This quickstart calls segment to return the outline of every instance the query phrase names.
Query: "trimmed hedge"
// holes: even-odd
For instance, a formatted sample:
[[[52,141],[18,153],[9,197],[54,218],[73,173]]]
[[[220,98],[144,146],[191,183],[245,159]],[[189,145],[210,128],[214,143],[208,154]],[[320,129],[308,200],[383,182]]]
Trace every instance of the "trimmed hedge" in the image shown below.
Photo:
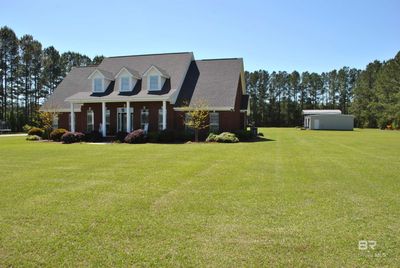
[[[93,132],[89,132],[85,133],[85,136],[84,141],[89,142],[101,142],[103,139],[102,134],[98,131],[91,131]]]
[[[157,142],[164,143],[171,143],[175,142],[175,132],[171,130],[162,130],[162,131],[158,133],[158,137]]]
[[[74,133],[76,141],[76,142],[80,142],[84,141],[85,137],[85,134],[80,132],[76,132]]]
[[[136,143],[145,143],[146,141],[146,136],[144,130],[140,129],[136,130],[135,130],[127,135],[124,140],[127,143],[131,143],[129,144]]]
[[[50,139],[54,141],[61,141],[61,137],[67,132],[68,132],[67,130],[62,128],[57,128],[59,129],[54,129],[50,134]]]
[[[147,136],[147,140],[150,142],[155,143],[165,143],[184,142],[189,141],[194,139],[194,135],[190,133],[182,131],[167,130],[163,130],[159,132],[149,132]]]
[[[67,132],[62,135],[61,140],[64,144],[70,144],[76,142],[76,138],[74,133],[72,132]]]
[[[30,135],[36,135],[40,137],[42,137],[44,133],[44,130],[36,127],[32,127],[28,132],[27,134]]]
[[[40,139],[42,138],[37,135],[28,135],[26,138],[27,141],[35,141],[42,140]]]
[[[129,133],[122,131],[118,131],[120,132],[117,132],[115,137],[117,141],[121,142],[122,143],[124,142],[125,138],[128,134]]]
[[[254,139],[255,137],[252,132],[253,131],[247,130],[239,130],[234,132],[237,137],[240,141],[248,141]]]
[[[62,135],[61,140],[64,144],[69,144],[77,142],[80,142],[84,140],[85,135],[83,133],[79,132],[74,132],[76,133],[71,132],[67,132]]]
[[[210,133],[206,140],[206,142],[210,142],[227,143],[235,143],[239,142],[239,140],[234,133],[227,132],[223,132],[223,133],[217,135],[213,133]]]

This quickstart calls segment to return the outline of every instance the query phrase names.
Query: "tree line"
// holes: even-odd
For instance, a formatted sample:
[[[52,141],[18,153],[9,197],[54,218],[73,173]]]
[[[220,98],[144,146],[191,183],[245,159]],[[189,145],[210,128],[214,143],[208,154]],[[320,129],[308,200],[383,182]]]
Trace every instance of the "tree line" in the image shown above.
[[[11,28],[5,26],[0,29],[0,121],[6,122],[8,126],[14,131],[20,131],[23,125],[31,123],[37,116],[38,109],[43,102],[53,91],[71,69],[73,66],[82,66],[95,65],[99,64],[104,57],[102,56],[97,56],[92,59],[85,55],[75,52],[69,51],[61,54],[57,49],[52,46],[44,48],[39,41],[34,39],[32,35],[26,34],[19,38]]]
[[[290,73],[285,71],[270,72],[263,70],[245,73],[247,92],[251,97],[250,107],[251,111],[250,120],[257,126],[300,126],[303,122],[301,110],[308,109],[339,109],[345,114],[354,114],[357,127],[384,128],[388,126],[395,128],[400,128],[400,51],[394,58],[383,62],[375,61],[367,65],[365,71],[347,67],[322,73],[294,71]],[[75,66],[97,65],[103,60],[104,56],[97,56],[92,59],[85,55],[69,51],[61,54],[53,45],[42,49],[42,44],[31,35],[26,34],[19,39],[11,28],[5,26],[0,29],[0,121],[6,122],[13,131],[20,131],[23,125],[31,123],[37,116],[37,111],[41,104],[53,91],[71,69]]]
[[[313,72],[304,72],[300,73],[296,71],[289,73],[285,71],[273,72],[262,70],[251,72],[246,72],[247,90],[251,97],[251,118],[257,126],[293,126],[302,125],[302,110],[307,109],[341,109],[344,113],[348,113],[352,98],[352,91],[360,72],[359,70],[343,67],[342,69],[320,74]]]
[[[376,61],[367,65],[366,69],[362,70],[346,67],[328,72],[316,73],[294,71],[290,73],[285,71],[271,72],[261,70],[245,73],[247,90],[251,98],[250,108],[251,112],[250,120],[257,126],[299,126],[303,125],[302,110],[307,109],[339,109],[345,114],[353,114],[355,118],[355,123],[357,127],[384,128],[400,128],[400,51],[394,58],[384,62]]]

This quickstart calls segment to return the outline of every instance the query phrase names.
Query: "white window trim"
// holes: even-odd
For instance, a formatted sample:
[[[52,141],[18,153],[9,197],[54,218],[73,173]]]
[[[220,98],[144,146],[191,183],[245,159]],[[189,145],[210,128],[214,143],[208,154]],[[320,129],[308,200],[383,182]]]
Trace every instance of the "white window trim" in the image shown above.
[[[149,109],[145,107],[144,106],[141,110],[140,115],[140,125],[141,129],[144,129],[146,124],[149,124]],[[147,113],[147,122],[143,122],[142,117],[145,112]]]
[[[92,110],[87,110],[86,117],[86,130],[89,131],[89,124],[90,126],[91,124],[92,128],[91,131],[92,131],[96,130],[94,128],[94,111]],[[88,118],[89,113],[93,114],[92,115],[91,117],[91,121],[90,124],[89,123]]]
[[[219,132],[219,124],[220,126],[219,121],[220,121],[219,114],[218,112],[212,112],[208,114],[210,115],[209,122],[209,129],[211,133],[214,128],[218,129],[215,131],[218,132]],[[218,120],[217,121],[219,122],[212,122],[211,118],[213,118],[213,116],[216,116]]]
[[[110,132],[110,126],[111,114],[110,109],[106,109],[106,133],[109,134]]]
[[[53,129],[57,129],[59,126],[59,119],[58,114],[55,114],[53,117],[52,123],[52,127]]]
[[[161,83],[161,76],[159,75],[149,75],[148,78],[148,90],[151,91],[158,91],[162,89],[160,87]],[[152,89],[151,86],[151,82],[150,84],[151,78],[152,77],[157,77],[157,87],[156,89]]]
[[[127,108],[125,107],[118,107],[117,110],[117,130],[118,132],[123,131],[123,132],[127,130],[126,129],[122,129],[122,127],[125,122],[123,123],[119,121],[121,120],[125,120],[120,118],[121,114],[125,113],[127,117]],[[134,107],[130,107],[131,119],[131,129],[130,131],[134,130]]]
[[[93,78],[92,83],[92,91],[96,93],[99,93],[104,92],[104,79],[102,78],[96,77],[98,78]],[[101,88],[100,90],[96,90],[96,86],[95,88],[96,82],[95,84],[96,79],[100,79],[101,83]]]
[[[158,130],[161,131],[163,130],[163,110],[161,107],[158,111]]]
[[[120,86],[120,92],[128,92],[132,90],[132,80],[130,76],[121,76],[119,80]],[[128,89],[123,89],[122,86],[122,82],[123,78],[127,78],[128,80]]]

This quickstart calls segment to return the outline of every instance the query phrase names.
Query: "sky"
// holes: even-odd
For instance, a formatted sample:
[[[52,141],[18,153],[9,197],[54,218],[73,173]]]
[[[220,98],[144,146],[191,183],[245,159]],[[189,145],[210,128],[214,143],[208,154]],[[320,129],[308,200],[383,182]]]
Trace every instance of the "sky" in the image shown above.
[[[245,69],[249,71],[264,69],[270,71],[300,71],[322,72],[347,66],[357,68],[363,68],[373,60],[386,60],[394,57],[400,50],[400,0],[301,0],[261,1],[244,0],[162,1],[155,0],[129,1],[90,1],[80,0],[48,1],[0,0],[0,26],[6,25],[14,30],[18,37],[29,33],[46,47],[52,45],[61,52],[74,51],[93,57],[97,55],[112,56],[192,51],[197,59],[240,57],[244,59]]]

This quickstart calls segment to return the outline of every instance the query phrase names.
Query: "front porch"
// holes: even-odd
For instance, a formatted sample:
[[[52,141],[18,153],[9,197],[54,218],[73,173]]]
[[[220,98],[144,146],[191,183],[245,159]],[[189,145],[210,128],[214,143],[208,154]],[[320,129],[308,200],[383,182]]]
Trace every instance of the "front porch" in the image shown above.
[[[100,102],[83,103],[83,104],[71,102],[70,107],[68,129],[72,132],[86,132],[99,131],[103,137],[112,136],[119,132],[130,132],[136,129],[142,129],[146,131],[160,131],[166,129],[173,124],[173,112],[172,105],[165,101],[134,102],[130,101],[122,102],[108,102],[104,101]],[[80,112],[77,112],[77,105],[80,105]]]

